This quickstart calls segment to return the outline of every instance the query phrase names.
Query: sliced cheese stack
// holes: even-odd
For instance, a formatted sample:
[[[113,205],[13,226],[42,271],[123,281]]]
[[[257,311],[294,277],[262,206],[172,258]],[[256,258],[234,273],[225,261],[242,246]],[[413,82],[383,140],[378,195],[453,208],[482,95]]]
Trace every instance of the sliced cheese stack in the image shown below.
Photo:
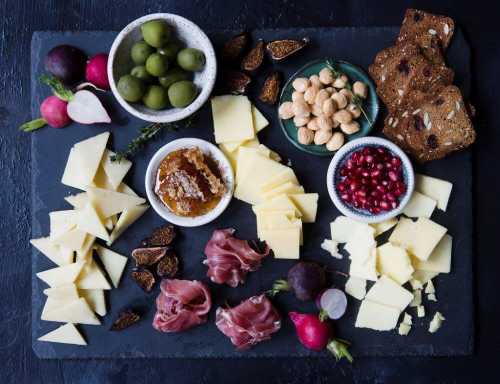
[[[269,124],[264,116],[251,104],[246,96],[225,95],[212,98],[212,110],[214,123],[215,139],[232,164],[236,174],[236,186],[234,196],[239,199],[253,205],[253,211],[256,216],[258,238],[268,243],[276,258],[289,259],[298,259],[303,241],[302,223],[315,223],[318,198],[318,193],[305,193],[294,172],[291,168],[280,163],[280,156],[259,142],[256,134]]]
[[[433,284],[431,280],[440,273],[449,273],[451,268],[452,238],[447,233],[446,228],[430,220],[435,207],[446,210],[451,191],[451,183],[422,175],[417,175],[416,190],[403,214],[416,220],[402,217],[371,225],[358,222],[340,215],[331,224],[332,241],[345,244],[344,249],[348,251],[350,260],[349,278],[346,284],[346,293],[362,301],[355,326],[381,330],[390,330],[396,326],[399,315],[409,305],[416,308],[418,317],[425,317],[425,309],[421,300],[423,286],[427,283],[426,292],[428,301],[437,301]],[[394,227],[387,243],[377,246],[375,238]],[[366,281],[375,281],[372,287],[366,294]],[[407,334],[409,324],[404,324],[400,333]],[[401,286],[408,283],[411,287],[413,294]],[[400,300],[396,306],[393,302],[398,296]]]
[[[31,240],[31,244],[58,266],[40,273],[36,275],[50,287],[44,290],[47,299],[41,316],[41,320],[72,323],[61,327],[43,336],[38,340],[85,345],[85,341],[72,324],[82,324],[99,325],[100,321],[96,314],[103,316],[107,313],[105,302],[104,291],[112,289],[105,274],[93,259],[93,251],[95,250],[113,287],[117,287],[126,264],[127,258],[95,243],[98,238],[110,245],[135,221],[148,209],[145,199],[139,197],[122,181],[132,165],[131,161],[111,162],[114,153],[105,148],[110,134],[106,132],[75,144],[70,152],[62,180],[63,184],[85,191],[65,198],[73,209],[49,212],[50,228],[49,236]]]

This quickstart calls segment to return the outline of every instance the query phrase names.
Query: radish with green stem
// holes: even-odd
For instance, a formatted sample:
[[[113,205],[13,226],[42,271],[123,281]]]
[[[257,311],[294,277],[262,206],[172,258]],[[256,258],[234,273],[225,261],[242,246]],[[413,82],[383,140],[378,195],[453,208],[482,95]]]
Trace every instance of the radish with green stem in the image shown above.
[[[337,320],[341,318],[344,314],[346,310],[347,306],[347,298],[344,292],[338,289],[331,288],[324,291],[319,294],[316,300],[316,304],[320,310],[319,317],[321,321],[328,319]]]
[[[72,122],[67,112],[67,102],[62,100],[55,96],[49,96],[40,104],[40,112],[41,118],[30,121],[22,125],[19,129],[25,132],[31,132],[41,128],[48,124],[50,126],[54,128],[63,128]]]

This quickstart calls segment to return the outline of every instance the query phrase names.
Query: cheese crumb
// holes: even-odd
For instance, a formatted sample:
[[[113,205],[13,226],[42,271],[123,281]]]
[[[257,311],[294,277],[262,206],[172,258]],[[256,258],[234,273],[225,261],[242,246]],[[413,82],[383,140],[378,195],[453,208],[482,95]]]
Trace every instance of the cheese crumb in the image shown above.
[[[408,335],[411,329],[411,325],[408,324],[404,322],[401,322],[399,326],[398,331],[399,335],[404,336]]]
[[[424,306],[420,305],[417,308],[417,316],[420,318],[425,316],[425,310]]]
[[[427,295],[427,297],[428,301],[432,301],[437,302],[437,299],[435,294],[431,293]]]
[[[436,312],[433,318],[430,323],[429,327],[429,331],[430,333],[434,333],[437,332],[442,325],[442,323],[445,319],[445,318],[440,312]]]
[[[421,281],[417,279],[413,278],[409,281],[413,290],[419,290],[423,289],[423,285]]]
[[[413,293],[414,297],[412,301],[409,303],[410,307],[417,307],[421,305],[422,301],[422,294],[421,290],[415,290]]]
[[[403,323],[405,323],[409,325],[412,325],[412,316],[405,312],[404,314]]]
[[[326,239],[325,239],[321,245],[321,248],[332,254],[330,255],[338,259],[342,259],[342,255],[338,252],[338,242],[334,240]]]
[[[436,292],[432,280],[429,280],[427,284],[425,289],[425,293],[430,294],[434,294]]]

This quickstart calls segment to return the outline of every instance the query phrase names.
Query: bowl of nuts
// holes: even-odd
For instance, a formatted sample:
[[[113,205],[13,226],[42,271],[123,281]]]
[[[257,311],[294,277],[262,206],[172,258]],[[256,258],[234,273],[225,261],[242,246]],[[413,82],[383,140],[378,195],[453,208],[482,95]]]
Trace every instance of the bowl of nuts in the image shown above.
[[[285,135],[292,144],[304,152],[320,156],[331,156],[348,141],[368,135],[373,127],[379,112],[379,104],[374,85],[369,76],[360,68],[350,63],[344,61],[328,59],[322,59],[308,63],[288,79],[281,93],[278,112],[280,124]]]

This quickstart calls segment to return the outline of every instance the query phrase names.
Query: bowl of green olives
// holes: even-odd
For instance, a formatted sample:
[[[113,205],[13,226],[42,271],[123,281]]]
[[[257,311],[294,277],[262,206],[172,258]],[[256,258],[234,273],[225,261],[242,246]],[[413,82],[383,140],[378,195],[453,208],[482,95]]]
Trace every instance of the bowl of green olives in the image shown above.
[[[128,24],[118,35],[114,41],[110,50],[107,69],[111,90],[122,107],[134,116],[146,121],[164,123],[182,120],[197,111],[208,99],[214,87],[217,69],[215,53],[209,38],[196,24],[178,15],[166,13],[157,13],[144,16]]]

